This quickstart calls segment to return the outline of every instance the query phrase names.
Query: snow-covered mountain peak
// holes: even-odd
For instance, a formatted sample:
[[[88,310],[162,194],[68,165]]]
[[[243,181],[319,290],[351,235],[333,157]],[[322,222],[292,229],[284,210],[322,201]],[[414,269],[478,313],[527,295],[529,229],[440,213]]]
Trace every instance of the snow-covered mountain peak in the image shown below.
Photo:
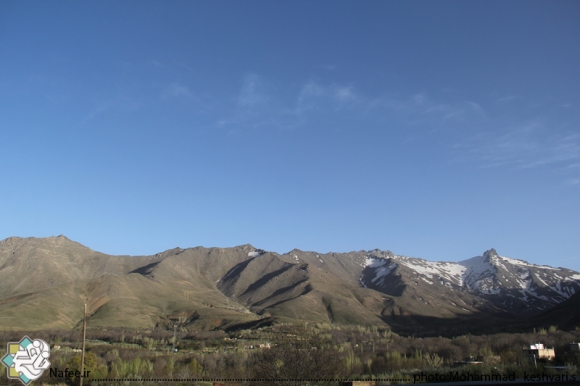
[[[494,249],[485,252],[483,256],[477,256],[457,263],[464,268],[462,275],[462,285],[471,290],[479,291],[488,294],[494,294],[498,293],[497,276],[498,269],[497,264],[499,257]]]
[[[404,282],[408,286],[414,286],[421,282],[436,286],[442,285],[459,293],[467,293],[493,301],[500,308],[525,311],[546,309],[566,299],[580,290],[580,273],[566,269],[532,264],[525,261],[501,256],[492,248],[478,256],[458,262],[437,262],[397,255],[386,257],[377,253],[366,254],[360,281],[363,286],[371,288],[383,288],[386,294],[388,288],[392,288],[393,281]],[[433,287],[435,291],[442,291],[442,287]]]
[[[499,256],[497,252],[494,248],[492,248],[484,252],[482,256],[485,258],[489,259],[493,259],[495,257],[499,257]]]

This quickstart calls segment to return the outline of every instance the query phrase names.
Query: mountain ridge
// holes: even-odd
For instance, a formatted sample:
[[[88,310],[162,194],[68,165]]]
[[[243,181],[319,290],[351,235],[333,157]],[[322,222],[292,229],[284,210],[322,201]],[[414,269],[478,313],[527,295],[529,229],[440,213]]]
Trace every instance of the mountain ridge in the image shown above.
[[[89,327],[160,327],[171,325],[176,317],[185,329],[226,329],[267,318],[281,322],[305,321],[404,327],[424,318],[453,321],[476,316],[493,318],[499,315],[515,319],[520,315],[534,315],[553,307],[580,292],[580,273],[568,269],[537,265],[501,256],[492,248],[481,255],[457,262],[437,262],[404,256],[381,250],[319,253],[294,249],[284,254],[262,250],[249,244],[228,248],[174,248],[148,256],[115,256],[97,252],[62,235],[48,238],[8,238],[0,241],[0,327],[9,329],[25,325],[32,329],[75,327],[83,303],[89,304]],[[40,303],[49,308],[48,318],[35,317],[35,307]],[[25,322],[15,323],[16,315],[22,315]]]

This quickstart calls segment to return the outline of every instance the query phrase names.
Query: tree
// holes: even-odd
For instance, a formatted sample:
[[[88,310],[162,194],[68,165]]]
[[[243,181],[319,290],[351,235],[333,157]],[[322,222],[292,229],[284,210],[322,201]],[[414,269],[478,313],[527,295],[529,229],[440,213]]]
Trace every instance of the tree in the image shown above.
[[[344,355],[333,347],[330,341],[311,334],[305,334],[267,349],[263,349],[255,353],[250,361],[253,378],[271,380],[268,384],[288,385],[293,384],[307,384],[303,382],[284,381],[284,380],[338,378],[346,377]]]
[[[104,378],[107,376],[108,370],[107,366],[101,358],[92,352],[85,353],[84,370],[86,374],[88,374],[87,380],[93,379]],[[72,372],[79,371],[80,373],[81,365],[81,357],[78,355],[71,358],[69,362],[68,361],[67,366]],[[68,379],[74,384],[78,384],[79,378],[77,377],[72,377]]]
[[[192,358],[188,365],[189,372],[192,377],[201,377],[203,374],[203,366],[198,362],[196,358]]]

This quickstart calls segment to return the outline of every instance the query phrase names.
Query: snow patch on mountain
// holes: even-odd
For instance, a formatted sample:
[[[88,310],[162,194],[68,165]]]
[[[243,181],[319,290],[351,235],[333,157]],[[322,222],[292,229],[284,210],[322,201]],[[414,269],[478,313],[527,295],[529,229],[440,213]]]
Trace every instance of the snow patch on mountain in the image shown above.
[[[550,303],[555,304],[568,298],[580,289],[580,274],[566,269],[528,263],[522,260],[499,256],[493,248],[482,255],[458,262],[433,262],[422,259],[390,254],[389,258],[377,257],[374,253],[365,255],[364,261],[360,262],[364,272],[360,279],[361,285],[366,287],[371,284],[379,286],[386,284],[390,274],[396,271],[404,277],[406,270],[400,271],[403,266],[419,277],[413,276],[407,279],[417,284],[419,280],[430,285],[441,285],[457,291],[468,291],[477,296],[484,296],[488,299],[495,298],[499,300],[507,298],[522,302],[526,308],[534,307],[541,309],[550,307]],[[512,301],[504,301],[504,307],[511,307]]]
[[[462,276],[465,269],[456,263],[446,262],[433,262],[417,258],[411,258],[403,256],[395,256],[396,260],[400,262],[403,265],[431,279],[435,276],[439,277],[447,281],[460,286],[462,285]]]
[[[374,269],[374,276],[371,280],[372,283],[376,283],[381,280],[388,275],[399,266],[396,264],[389,264],[392,263],[388,260],[369,255],[367,255],[363,264],[364,268],[368,267]],[[360,281],[364,284],[363,278],[361,277]]]
[[[555,270],[559,270],[559,268],[556,268],[545,265],[537,265],[526,262],[522,260],[510,258],[502,256],[498,256],[500,259],[510,264],[515,265],[522,266],[535,267],[545,269]]]
[[[490,260],[478,256],[458,263],[460,266],[464,267],[462,274],[462,284],[468,288],[474,290],[480,290],[483,292],[490,292],[493,288],[493,280],[494,276],[497,271],[496,267],[492,264]]]

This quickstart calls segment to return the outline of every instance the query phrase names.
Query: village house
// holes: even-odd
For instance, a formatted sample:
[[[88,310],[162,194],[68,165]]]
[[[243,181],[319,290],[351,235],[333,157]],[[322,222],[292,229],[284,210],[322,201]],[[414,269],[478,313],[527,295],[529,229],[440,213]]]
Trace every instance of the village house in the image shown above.
[[[543,343],[537,343],[529,346],[529,348],[524,348],[523,350],[525,354],[527,354],[530,361],[534,361],[539,359],[552,360],[555,358],[555,352],[553,347],[549,348],[545,347]]]

